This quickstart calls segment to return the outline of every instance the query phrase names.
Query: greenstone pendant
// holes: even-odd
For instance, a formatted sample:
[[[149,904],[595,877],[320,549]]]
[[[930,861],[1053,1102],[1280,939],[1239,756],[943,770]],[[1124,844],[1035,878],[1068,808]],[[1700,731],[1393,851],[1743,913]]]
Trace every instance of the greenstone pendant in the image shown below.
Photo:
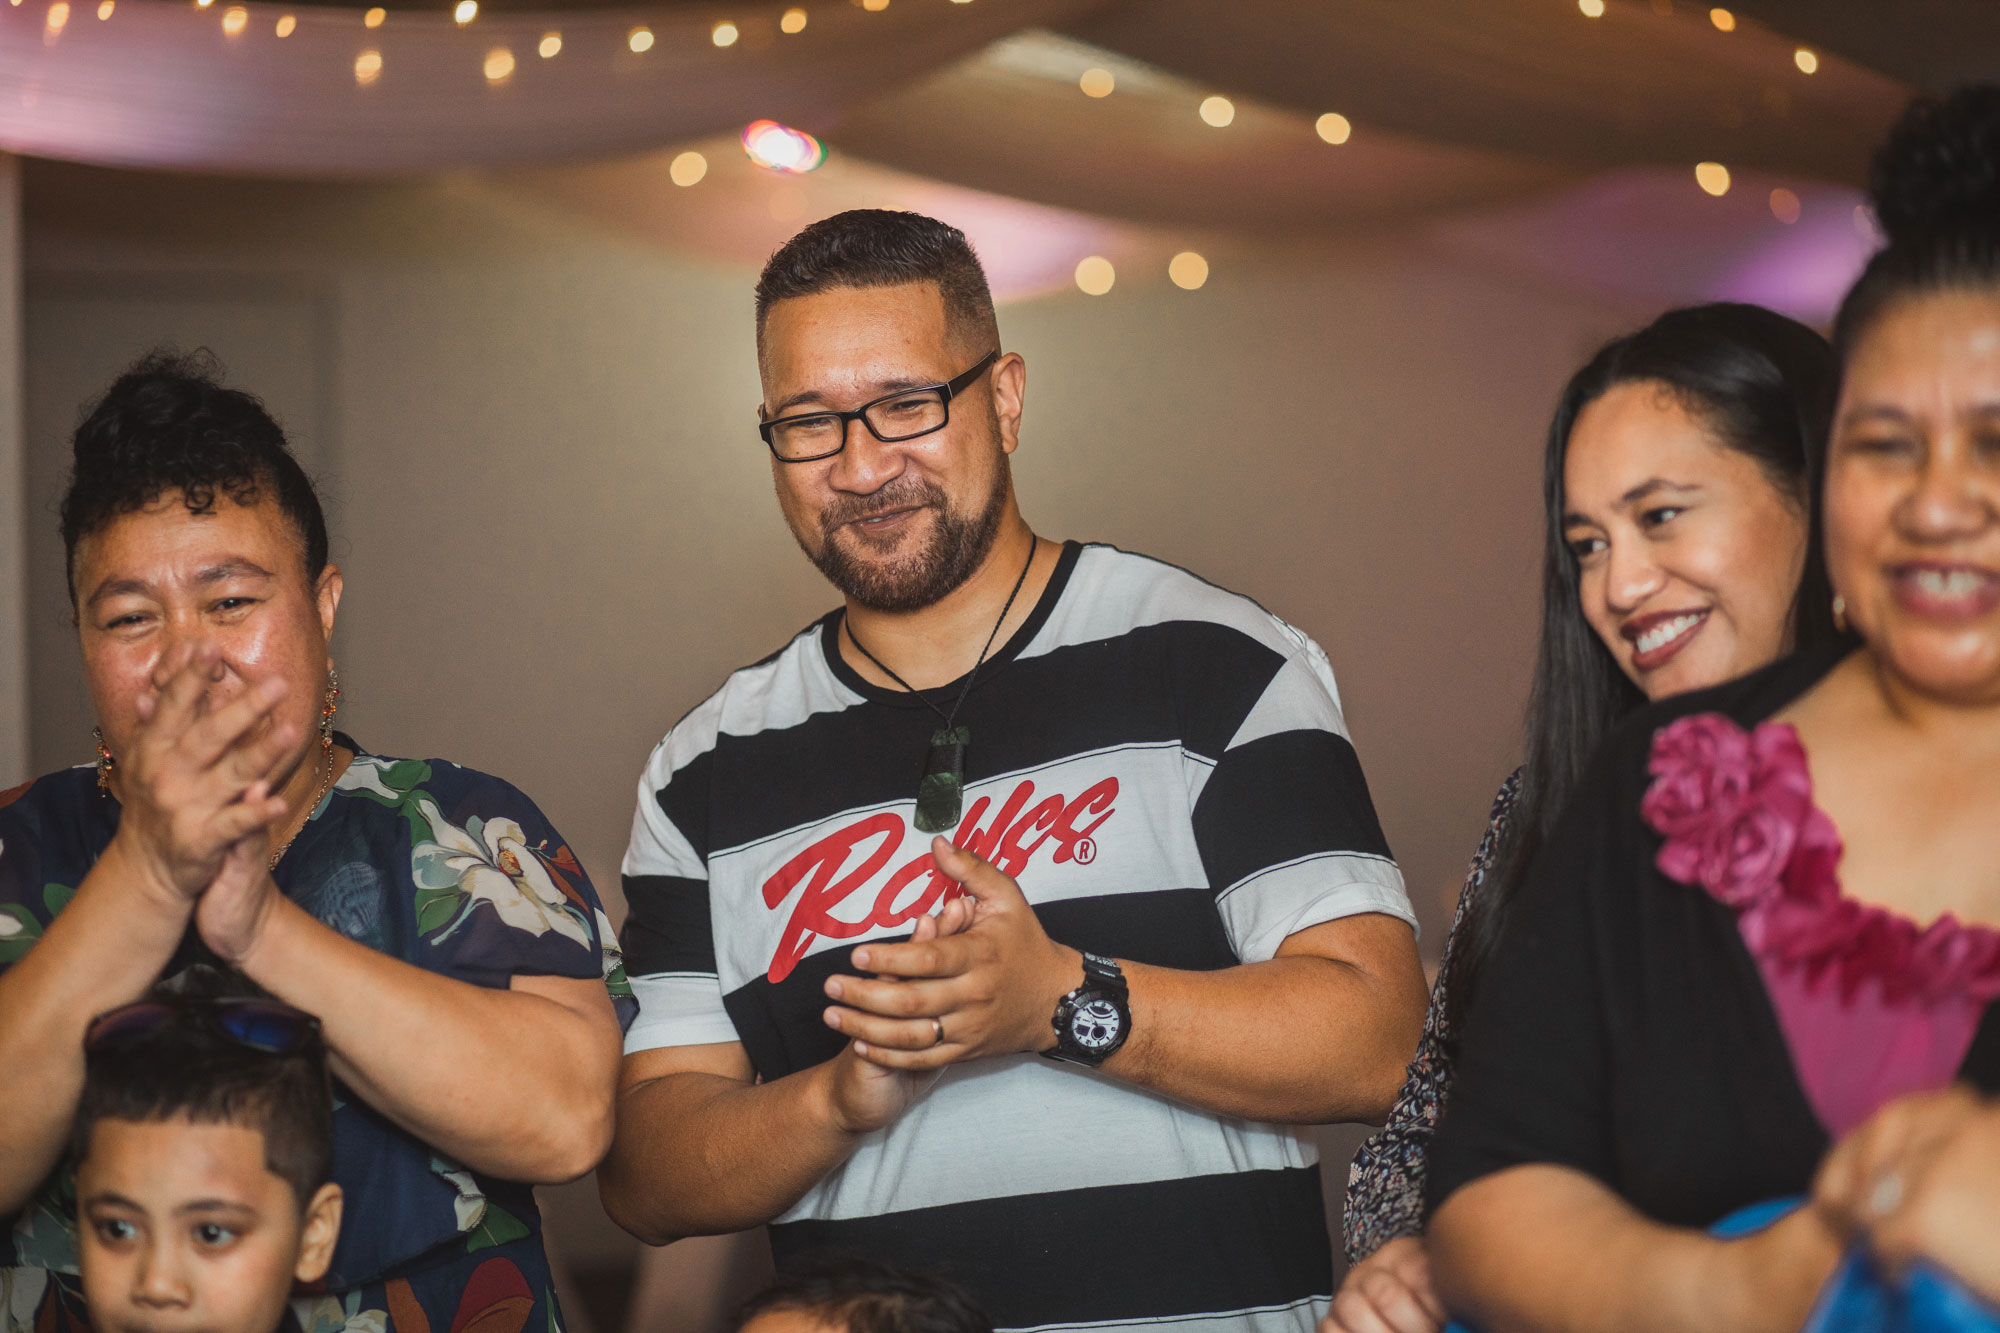
[[[920,783],[913,823],[918,830],[927,833],[949,833],[955,830],[962,814],[964,779],[964,754],[970,738],[969,728],[963,725],[933,733]]]

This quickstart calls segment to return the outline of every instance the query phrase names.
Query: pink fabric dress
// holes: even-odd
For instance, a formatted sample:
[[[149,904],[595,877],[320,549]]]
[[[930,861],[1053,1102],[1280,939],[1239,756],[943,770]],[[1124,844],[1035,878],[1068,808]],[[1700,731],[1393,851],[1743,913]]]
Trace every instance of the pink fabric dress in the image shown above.
[[[1800,1084],[1830,1136],[1839,1138],[1898,1095],[1948,1086],[1957,1076],[1987,1004],[2000,994],[2000,930],[1961,923],[1948,912],[1925,928],[1897,913],[1844,896],[1837,876],[1842,845],[1832,821],[1814,803],[1806,755],[1792,726],[1768,721],[1747,732],[1730,719],[1712,712],[1678,719],[1655,735],[1648,768],[1654,779],[1640,807],[1648,824],[1665,838],[1655,862],[1666,877],[1701,888],[1734,910],[1785,1037]]]

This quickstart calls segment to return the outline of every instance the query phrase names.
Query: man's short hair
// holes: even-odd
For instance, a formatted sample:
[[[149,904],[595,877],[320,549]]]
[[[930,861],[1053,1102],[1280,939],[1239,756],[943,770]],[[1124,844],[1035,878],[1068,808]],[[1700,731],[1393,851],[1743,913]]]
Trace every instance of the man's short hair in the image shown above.
[[[332,1095],[324,1046],[316,1039],[295,1054],[277,1055],[246,1047],[189,1011],[151,1030],[121,1036],[86,1057],[86,1078],[71,1137],[71,1151],[79,1163],[87,1156],[97,1122],[107,1119],[144,1123],[183,1118],[196,1123],[234,1125],[258,1130],[263,1137],[265,1168],[290,1183],[301,1210],[331,1177],[333,1149]],[[246,981],[202,980],[181,987],[155,986],[145,998],[172,1003],[190,995],[207,998],[258,995]]]
[[[854,1333],[993,1333],[993,1322],[961,1289],[940,1279],[913,1274],[875,1260],[842,1255],[818,1255],[785,1268],[775,1282],[741,1306],[730,1326],[731,1333],[740,1333],[755,1317],[784,1310],[811,1315],[818,1321]]]
[[[767,261],[756,287],[756,329],[760,357],[769,308],[777,302],[840,288],[869,288],[934,282],[943,298],[949,329],[975,347],[998,347],[997,319],[986,276],[970,243],[960,230],[919,213],[857,208],[811,224],[788,241]]]

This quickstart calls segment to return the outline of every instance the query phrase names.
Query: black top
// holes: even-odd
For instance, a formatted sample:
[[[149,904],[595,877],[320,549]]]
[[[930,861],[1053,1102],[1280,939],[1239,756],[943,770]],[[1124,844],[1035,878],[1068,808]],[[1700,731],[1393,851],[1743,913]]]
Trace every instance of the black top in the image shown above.
[[[1798,1081],[1783,1034],[1732,910],[1699,888],[1671,881],[1653,865],[1661,840],[1639,814],[1653,734],[1678,716],[1717,711],[1747,729],[1777,713],[1821,680],[1848,650],[1840,647],[1792,658],[1735,682],[1651,706],[1613,732],[1529,873],[1469,1014],[1457,1081],[1433,1149],[1427,1201],[1432,1209],[1462,1185],[1517,1164],[1544,1163],[1572,1167],[1601,1180],[1642,1213],[1662,1223],[1704,1228],[1749,1203],[1805,1193],[1830,1141]],[[1960,1073],[1985,1092],[2000,1089],[2000,1018],[1988,1007]]]

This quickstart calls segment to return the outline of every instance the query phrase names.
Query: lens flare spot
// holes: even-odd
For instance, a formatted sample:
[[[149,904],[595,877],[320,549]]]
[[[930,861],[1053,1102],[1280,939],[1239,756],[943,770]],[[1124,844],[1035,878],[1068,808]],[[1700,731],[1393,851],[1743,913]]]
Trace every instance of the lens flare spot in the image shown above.
[[[1234,105],[1228,98],[1218,95],[1213,95],[1200,102],[1199,115],[1204,122],[1213,127],[1222,128],[1231,124],[1235,115]]]
[[[1726,194],[1730,188],[1731,180],[1730,173],[1724,165],[1714,162],[1701,162],[1695,168],[1695,176],[1698,186],[1711,196],[1720,197]]]
[[[741,140],[746,155],[756,165],[784,174],[803,174],[817,169],[825,160],[826,152],[823,144],[812,135],[769,120],[759,120],[746,127]]]
[[[1177,286],[1185,290],[1196,290],[1202,287],[1208,279],[1210,270],[1207,260],[1197,252],[1187,251],[1175,255],[1169,263],[1168,272],[1171,281]]]
[[[701,153],[689,150],[681,153],[672,160],[669,169],[669,177],[676,186],[690,187],[700,182],[706,175],[708,168],[707,160]]]
[[[1115,269],[1109,260],[1100,256],[1089,256],[1078,262],[1074,272],[1074,279],[1078,288],[1087,295],[1100,296],[1109,292],[1115,284]]]

